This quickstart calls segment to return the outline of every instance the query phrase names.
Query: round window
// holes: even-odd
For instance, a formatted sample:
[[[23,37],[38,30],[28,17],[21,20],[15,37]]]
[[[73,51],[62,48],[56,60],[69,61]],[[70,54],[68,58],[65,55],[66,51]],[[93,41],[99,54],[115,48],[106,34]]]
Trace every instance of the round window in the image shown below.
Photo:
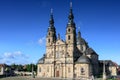
[[[69,27],[68,32],[70,32],[70,28]]]

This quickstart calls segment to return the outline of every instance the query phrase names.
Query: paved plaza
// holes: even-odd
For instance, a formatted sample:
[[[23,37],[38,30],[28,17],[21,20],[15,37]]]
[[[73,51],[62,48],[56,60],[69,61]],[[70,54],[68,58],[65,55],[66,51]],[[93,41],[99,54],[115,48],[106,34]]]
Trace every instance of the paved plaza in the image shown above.
[[[91,80],[89,79],[66,79],[54,78],[41,78],[37,77],[33,78],[30,76],[18,76],[20,77],[14,76],[16,77],[12,77],[0,78],[0,80]],[[97,80],[103,80],[101,79],[94,79]]]
[[[8,77],[6,78],[1,78],[0,80],[73,80],[71,79],[66,79],[54,78],[55,79],[51,78],[41,78],[35,77],[37,78],[27,77]],[[80,79],[75,79],[78,80]]]

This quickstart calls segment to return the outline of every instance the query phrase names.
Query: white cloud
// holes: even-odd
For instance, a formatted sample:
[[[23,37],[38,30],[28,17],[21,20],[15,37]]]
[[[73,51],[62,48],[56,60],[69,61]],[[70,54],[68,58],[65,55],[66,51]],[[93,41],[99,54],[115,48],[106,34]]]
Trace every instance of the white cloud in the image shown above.
[[[28,56],[24,54],[20,51],[16,51],[15,53],[14,51],[14,56],[16,57],[20,56],[18,57],[27,58],[28,58]]]
[[[41,46],[42,45],[45,43],[45,37],[43,37],[39,39],[38,42]]]
[[[16,51],[14,52],[7,52],[3,53],[3,54],[0,58],[0,63],[13,64],[11,63],[22,64],[26,64],[24,63],[28,62],[29,57],[21,52],[22,51]]]
[[[6,52],[3,54],[3,57],[12,59],[13,57],[14,59],[14,55],[11,54],[13,53]]]

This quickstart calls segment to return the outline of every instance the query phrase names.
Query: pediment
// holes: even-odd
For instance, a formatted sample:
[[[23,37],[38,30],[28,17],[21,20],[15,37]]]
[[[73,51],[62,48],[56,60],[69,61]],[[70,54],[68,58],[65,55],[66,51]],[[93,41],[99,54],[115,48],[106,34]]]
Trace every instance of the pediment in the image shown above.
[[[56,42],[56,46],[57,45],[65,44],[66,43],[62,40],[57,40]]]

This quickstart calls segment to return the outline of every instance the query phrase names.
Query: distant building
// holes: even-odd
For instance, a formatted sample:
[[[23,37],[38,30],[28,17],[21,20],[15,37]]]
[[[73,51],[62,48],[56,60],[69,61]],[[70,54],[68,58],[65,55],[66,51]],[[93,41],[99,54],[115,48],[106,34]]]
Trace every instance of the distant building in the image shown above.
[[[117,72],[119,76],[120,74],[120,65],[118,65],[118,72]]]
[[[68,17],[68,21],[66,29],[66,40],[64,41],[60,38],[60,34],[59,33],[57,37],[56,34],[56,29],[54,25],[54,23],[53,14],[51,13],[50,17],[49,26],[47,31],[46,40],[46,52],[44,56],[40,59],[39,58],[38,64],[37,75],[41,77],[55,77],[70,78],[77,77],[75,78],[84,77],[90,77],[92,75],[96,76],[98,73],[99,66],[98,63],[98,55],[93,49],[89,47],[88,43],[81,37],[81,33],[79,30],[77,34],[76,31],[76,26],[74,21],[74,17],[72,9],[72,7],[71,6],[70,11]],[[62,21],[62,18],[61,19]]]
[[[0,64],[0,75],[5,75],[6,64]]]
[[[13,75],[13,72],[10,66],[6,64],[0,64],[0,75],[10,76]]]
[[[102,73],[103,71],[103,62],[105,62],[105,67],[107,76],[117,76],[118,70],[118,65],[114,62],[110,60],[102,60],[98,61],[101,63],[99,64],[100,68],[99,70],[101,70],[98,72]]]

